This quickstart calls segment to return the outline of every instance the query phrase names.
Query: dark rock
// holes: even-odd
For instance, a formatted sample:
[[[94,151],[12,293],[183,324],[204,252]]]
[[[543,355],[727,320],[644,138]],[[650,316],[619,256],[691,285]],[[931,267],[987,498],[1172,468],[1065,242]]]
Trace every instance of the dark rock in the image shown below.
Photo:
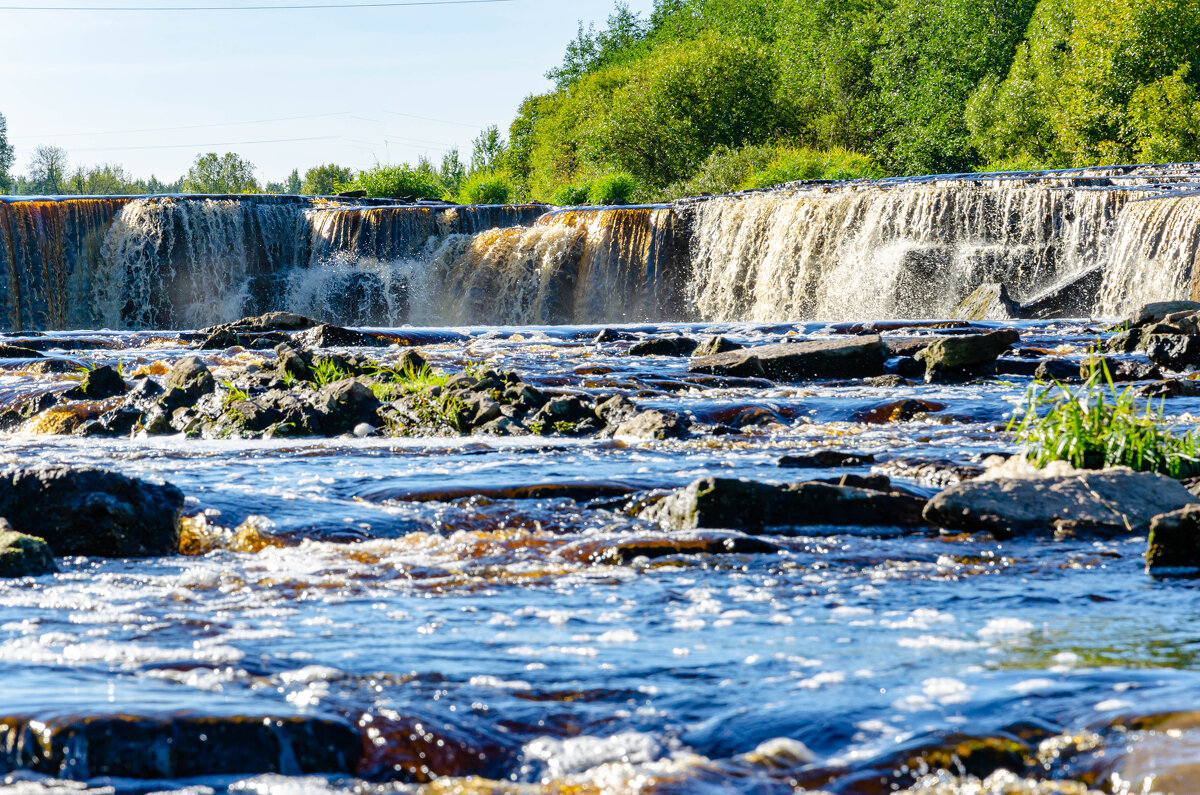
[[[959,482],[976,478],[985,473],[983,467],[946,460],[936,460],[905,458],[895,458],[877,465],[872,470],[892,477],[915,481],[924,485],[940,488],[944,488]]]
[[[368,385],[357,379],[345,379],[321,388],[317,398],[317,406],[326,416],[325,422],[330,431],[336,433],[345,432],[364,422],[374,425],[379,423],[377,412],[381,405]]]
[[[1152,333],[1153,327],[1141,338],[1140,347],[1151,361],[1160,366],[1177,371],[1182,371],[1200,364],[1200,334],[1176,334]]]
[[[613,432],[614,437],[647,440],[683,439],[688,435],[688,429],[680,415],[674,412],[658,410],[647,410],[639,413],[618,425]]]
[[[387,337],[380,335],[367,333],[325,324],[322,324],[293,335],[293,341],[297,344],[307,347],[319,348],[338,347],[379,347],[391,344]]]
[[[229,330],[219,330],[209,335],[199,345],[200,350],[222,350],[238,346],[258,350],[267,350],[278,344],[287,342],[291,339],[284,332],[269,332],[239,333]]]
[[[1138,389],[1136,394],[1140,396],[1154,398],[1200,397],[1200,381],[1185,379],[1165,379],[1149,384]]]
[[[924,363],[913,357],[903,357],[897,360],[895,367],[897,374],[903,378],[912,379],[923,379],[926,373],[926,367]]]
[[[533,422],[542,424],[547,433],[556,430],[555,426],[559,423],[574,425],[595,417],[594,408],[580,398],[573,396],[562,396],[550,400],[534,415]]]
[[[106,413],[99,418],[98,423],[100,427],[98,435],[123,436],[131,434],[141,421],[143,412],[133,406],[123,405]]]
[[[1068,383],[1078,381],[1081,377],[1078,365],[1070,361],[1059,359],[1049,359],[1038,363],[1034,373],[1035,378],[1043,382],[1059,382]]]
[[[53,556],[47,544],[42,539],[13,531],[7,520],[0,518],[0,578],[17,578],[31,576],[35,577],[58,572]]]
[[[970,376],[991,363],[1020,339],[1019,333],[1011,329],[1005,329],[985,334],[950,337],[943,337],[915,356],[926,364],[926,380],[934,380],[940,378]]]
[[[1130,328],[1140,328],[1157,323],[1167,317],[1173,315],[1200,311],[1200,303],[1192,301],[1167,301],[1146,304],[1130,316],[1122,326]]]
[[[471,427],[482,426],[502,418],[502,405],[487,394],[480,393],[472,396],[466,403],[466,407],[468,416],[466,422]],[[498,426],[492,430],[500,431],[503,426]]]
[[[183,502],[182,492],[168,484],[156,484],[100,469],[74,469],[58,467],[45,469],[18,469],[0,473],[0,516],[6,517],[16,531],[45,539],[56,555],[88,555],[106,557],[143,557],[176,554],[179,544],[179,523]]]
[[[194,402],[202,396],[215,390],[215,381],[208,367],[197,357],[186,357],[176,363],[164,378],[163,383],[168,395],[177,391],[171,402],[183,401],[178,405],[186,405]]]
[[[862,475],[847,473],[836,477],[815,479],[813,482],[826,483],[839,486],[847,486],[856,488],[888,493],[898,491],[905,493],[910,493],[903,490],[895,489],[887,476],[874,474],[870,475]]]
[[[780,551],[780,547],[762,539],[738,533],[694,531],[685,533],[681,532],[659,535],[647,535],[608,541],[585,541],[577,548],[566,553],[574,557],[578,556],[591,563],[615,565],[628,564],[639,558],[654,559],[677,556],[744,554],[773,554]]]
[[[980,286],[958,305],[951,314],[952,319],[967,321],[998,321],[1020,319],[1020,304],[1009,296],[1006,286],[1001,283],[987,283]]]
[[[276,369],[280,378],[290,377],[300,381],[313,381],[312,369],[313,361],[311,355],[306,357],[303,352],[298,351],[286,345],[280,345],[275,348],[278,357]]]
[[[598,399],[595,414],[609,426],[615,427],[638,414],[640,410],[633,401],[621,395],[614,395]]]
[[[1116,352],[1129,353],[1135,352],[1138,348],[1141,338],[1141,331],[1137,329],[1132,330],[1123,331],[1112,336],[1105,342],[1104,347],[1108,350]]]
[[[148,409],[141,419],[142,429],[147,435],[156,435],[169,434],[174,430],[171,425],[171,415],[168,407],[162,404],[156,404]],[[172,393],[180,393],[180,390],[172,390]]]
[[[737,350],[743,349],[745,346],[718,335],[719,336],[711,336],[701,341],[696,348],[692,351],[691,356],[696,357],[710,356]]]
[[[888,357],[914,357],[942,337],[900,338],[892,337],[884,340]]]
[[[743,480],[716,478],[703,478],[642,511],[642,518],[656,522],[669,529],[689,530],[698,528],[731,529],[753,532],[816,525],[849,526],[886,526],[917,527],[925,524],[921,514],[925,502],[918,498],[816,482],[776,486]]]
[[[637,340],[637,336],[632,333],[609,328],[605,328],[600,331],[592,341],[596,344],[603,344],[621,341]]]
[[[1099,267],[1094,267],[1051,286],[1022,302],[1017,311],[1020,318],[1034,319],[1084,318],[1091,314],[1098,302],[1103,280],[1103,270]]]
[[[69,768],[75,778],[110,777],[130,779],[165,779],[281,773],[290,775],[307,774],[354,773],[364,750],[359,731],[344,721],[314,717],[216,717],[182,714],[163,717],[140,717],[125,715],[101,715],[85,717],[0,718],[0,769],[27,769],[40,774],[59,775]],[[21,742],[36,729],[37,743]]]
[[[70,400],[99,400],[122,395],[128,392],[130,388],[112,366],[102,366],[87,371],[78,386],[64,393],[63,397]]]
[[[682,357],[691,356],[696,349],[698,344],[696,340],[686,337],[663,337],[644,340],[633,345],[629,350],[629,356],[663,356]]]
[[[788,468],[822,468],[853,467],[862,466],[874,463],[875,459],[874,455],[850,453],[830,450],[823,450],[815,453],[783,456],[777,462],[778,466]]]
[[[1022,472],[1021,477],[1007,477],[1001,472],[952,486],[931,499],[925,511],[926,520],[942,528],[967,531],[987,531],[1001,536],[1048,531],[1066,523],[1072,527],[1108,532],[1140,532],[1146,530],[1154,516],[1176,510],[1198,501],[1181,484],[1163,475],[1137,472],[1122,468],[1094,471],[1078,471],[1065,475]]]
[[[691,372],[713,375],[745,377],[764,377],[772,380],[789,382],[821,378],[862,378],[882,375],[886,354],[882,341],[876,334],[845,339],[827,339],[753,347],[710,356],[693,359],[688,368]]]
[[[221,332],[228,332],[236,334],[243,334],[269,332],[291,332],[309,329],[320,325],[319,321],[294,313],[281,311],[268,313],[258,316],[244,318],[236,321],[207,328],[202,330],[203,334],[212,335]]]
[[[1200,576],[1200,504],[1186,506],[1179,510],[1157,516],[1151,521],[1146,558],[1147,573],[1156,576],[1180,576],[1193,577]]]
[[[283,414],[272,406],[258,400],[234,400],[227,405],[216,426],[215,435],[222,437],[233,435],[255,435],[263,433],[269,428],[283,421]],[[186,421],[180,430],[184,430],[188,427]]]
[[[164,390],[161,386],[151,379],[147,377],[142,377],[133,382],[127,396],[128,401],[139,402],[150,401],[163,394]]]
[[[0,345],[0,358],[17,359],[39,359],[44,358],[43,354],[31,349],[23,347],[8,345]]]
[[[937,402],[915,399],[905,399],[855,413],[854,421],[872,424],[883,424],[897,422],[907,422],[920,417],[945,410],[948,406]]]

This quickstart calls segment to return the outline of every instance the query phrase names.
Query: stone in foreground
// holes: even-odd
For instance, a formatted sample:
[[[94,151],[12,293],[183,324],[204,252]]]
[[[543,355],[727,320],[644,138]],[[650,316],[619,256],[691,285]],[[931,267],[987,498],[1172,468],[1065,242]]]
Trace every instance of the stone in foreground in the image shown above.
[[[215,717],[184,715],[141,717],[115,715],[111,716],[52,718],[34,721],[22,717],[0,718],[0,769],[19,769],[80,780],[96,777],[115,777],[133,779],[174,779],[216,775],[353,773],[363,752],[359,732],[343,721],[310,717]],[[24,741],[36,730],[37,742]]]
[[[826,339],[752,347],[714,355],[694,358],[688,368],[690,372],[719,376],[760,377],[776,381],[790,382],[826,378],[865,378],[883,374],[887,352],[878,334],[846,339]]]
[[[817,482],[810,482],[778,486],[737,479],[703,478],[642,511],[641,517],[673,530],[714,529],[731,529],[753,532],[817,525],[844,526],[888,526],[911,527],[923,526],[922,511],[925,501],[911,496]]]
[[[79,555],[110,557],[146,557],[177,554],[179,546],[179,523],[185,497],[178,489],[168,484],[157,484],[98,469],[49,468],[45,469],[18,469],[0,473],[0,515],[7,518],[15,531],[44,539],[56,556]]]
[[[1177,510],[1198,501],[1179,482],[1155,473],[1139,473],[1125,467],[1100,470],[1077,470],[1059,461],[1044,470],[1036,470],[1025,461],[1015,459],[977,479],[953,485],[930,500],[924,515],[929,522],[945,529],[974,532],[986,531],[1003,537],[1068,529],[1092,530],[1108,532],[1145,532],[1155,516]]]
[[[1189,505],[1179,510],[1157,516],[1151,521],[1146,558],[1147,573],[1155,576],[1200,577],[1200,505]]]
[[[7,520],[0,518],[0,578],[17,578],[29,576],[39,576],[56,573],[58,569],[48,545],[42,539],[14,532]]]
[[[926,364],[926,379],[931,380],[941,377],[961,377],[971,375],[994,361],[1020,339],[1019,333],[1009,328],[985,334],[942,338],[917,354],[916,358]]]

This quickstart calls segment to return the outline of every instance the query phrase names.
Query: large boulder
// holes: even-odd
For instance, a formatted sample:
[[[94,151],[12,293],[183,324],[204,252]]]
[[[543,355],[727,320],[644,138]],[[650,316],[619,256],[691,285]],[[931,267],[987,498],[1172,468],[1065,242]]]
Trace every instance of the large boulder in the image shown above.
[[[1200,504],[1192,504],[1179,510],[1157,516],[1151,521],[1146,557],[1147,573],[1156,576],[1182,576],[1193,577],[1200,576]]]
[[[1039,471],[1022,459],[1013,459],[1004,465],[990,470],[978,478],[951,486],[929,501],[924,515],[929,522],[945,529],[964,531],[988,531],[1003,537],[1060,530],[1093,530],[1105,532],[1145,532],[1154,517],[1199,502],[1179,481],[1154,473],[1139,473],[1124,467],[1101,470],[1077,470],[1061,461]]]
[[[273,332],[288,332],[299,331],[319,326],[321,322],[295,313],[278,311],[267,313],[259,316],[243,318],[239,320],[203,329],[202,333],[211,335],[224,332],[238,334]]]
[[[321,324],[295,334],[292,338],[294,343],[303,347],[318,348],[341,347],[377,347],[389,345],[393,341],[387,336],[363,332],[325,324]]]
[[[1139,328],[1157,323],[1169,316],[1184,313],[1200,311],[1200,302],[1188,301],[1168,301],[1150,303],[1143,306],[1129,316],[1123,325],[1132,328]]]
[[[64,398],[72,400],[100,400],[122,395],[129,391],[130,387],[115,369],[110,366],[102,366],[88,370],[76,387],[63,394]]]
[[[641,440],[654,440],[681,439],[688,436],[688,427],[677,412],[658,410],[648,410],[639,413],[619,424],[612,433],[614,437]]]
[[[883,374],[887,351],[879,335],[866,335],[858,337],[812,340],[795,343],[783,343],[742,349],[692,359],[688,368],[690,372],[720,376],[761,377],[777,381],[791,382],[809,379],[864,378]]]
[[[57,716],[36,719],[0,716],[0,770],[24,769],[43,774],[60,775],[68,769],[74,778],[111,777],[127,779],[176,779],[206,776],[231,776],[274,773],[307,774],[354,773],[364,750],[359,732],[346,721],[316,717],[209,716],[181,714],[150,717],[125,715]],[[24,740],[36,734],[36,743]]]
[[[888,526],[913,527],[925,525],[922,515],[923,500],[911,496],[818,482],[809,482],[777,486],[745,480],[718,478],[705,478],[696,481],[644,510],[640,517],[672,530],[715,529],[734,529],[752,533],[815,525],[846,526]]]
[[[679,336],[677,337],[663,337],[648,339],[637,343],[630,348],[629,355],[634,356],[661,356],[682,357],[691,356],[698,346],[698,342],[693,338]]]
[[[316,400],[318,409],[325,415],[325,424],[330,431],[337,432],[349,431],[361,423],[376,425],[379,421],[377,412],[381,405],[369,386],[360,379],[349,378],[321,387]]]
[[[108,557],[144,557],[176,554],[179,543],[179,523],[184,501],[183,495],[175,486],[148,482],[106,470],[57,467],[45,469],[16,469],[0,473],[0,516],[6,517],[15,531],[44,539],[56,556],[81,555]]]
[[[198,357],[185,357],[177,362],[164,377],[163,385],[172,400],[162,399],[173,408],[193,403],[204,395],[213,392],[216,386],[215,380],[207,366]]]
[[[1009,296],[1006,286],[1001,283],[986,283],[976,289],[953,310],[951,317],[956,320],[973,321],[1000,321],[1018,319],[1020,315],[1020,304]]]
[[[43,539],[15,532],[7,520],[0,518],[0,578],[15,578],[56,573],[58,569],[48,546]]]
[[[927,381],[942,377],[962,377],[972,375],[993,362],[1021,338],[1019,333],[1011,329],[1003,329],[985,334],[943,337],[916,354],[916,358],[925,364]]]

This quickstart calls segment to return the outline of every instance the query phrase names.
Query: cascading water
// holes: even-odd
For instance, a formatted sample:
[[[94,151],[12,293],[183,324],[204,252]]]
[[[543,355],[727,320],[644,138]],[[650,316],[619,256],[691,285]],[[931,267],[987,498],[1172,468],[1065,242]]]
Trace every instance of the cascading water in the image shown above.
[[[10,329],[196,327],[281,308],[348,325],[550,324],[688,320],[737,321],[945,317],[980,283],[1001,282],[1017,300],[1033,300],[1066,284],[1074,311],[1116,316],[1144,302],[1200,295],[1200,176],[1193,167],[1146,167],[1015,175],[966,175],[910,180],[799,184],[772,191],[689,200],[667,206],[557,210],[541,206],[477,207],[343,203],[294,197],[235,196],[0,202],[0,256],[8,277],[0,287]]]

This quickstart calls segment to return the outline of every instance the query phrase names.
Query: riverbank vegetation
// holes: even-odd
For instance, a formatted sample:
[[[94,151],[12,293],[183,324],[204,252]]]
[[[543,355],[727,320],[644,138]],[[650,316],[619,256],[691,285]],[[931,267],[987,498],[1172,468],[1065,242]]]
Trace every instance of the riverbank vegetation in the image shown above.
[[[604,27],[581,26],[560,64],[549,70],[552,90],[525,98],[506,134],[490,126],[476,139],[467,163],[451,150],[439,165],[421,158],[416,164],[379,164],[357,173],[332,163],[292,174],[282,183],[259,184],[236,155],[201,154],[189,174],[174,183],[134,180],[117,165],[71,170],[61,149],[43,146],[34,152],[27,175],[10,177],[13,159],[0,116],[0,189],[18,193],[271,192],[323,194],[360,189],[368,195],[470,201],[645,201],[768,186],[799,180],[1200,160],[1200,0],[1112,0],[951,0],[934,4],[907,0],[658,0],[648,17],[636,14],[620,1]]]

